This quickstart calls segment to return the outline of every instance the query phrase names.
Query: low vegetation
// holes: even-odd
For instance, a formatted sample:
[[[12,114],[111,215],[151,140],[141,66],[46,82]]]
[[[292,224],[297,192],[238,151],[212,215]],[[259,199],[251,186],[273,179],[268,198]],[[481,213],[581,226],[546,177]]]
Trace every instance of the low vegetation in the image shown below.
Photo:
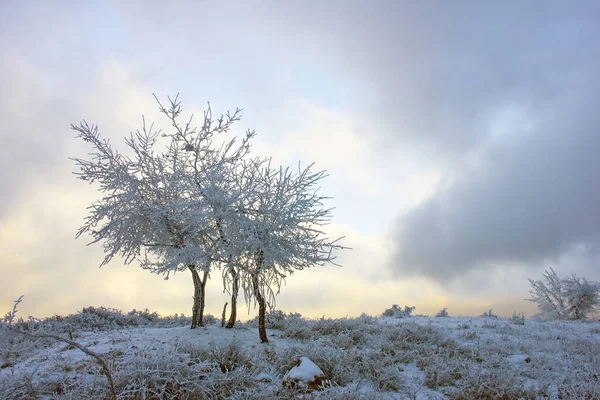
[[[42,319],[18,319],[10,313],[3,319],[0,334],[0,399],[105,399],[111,396],[103,366],[81,348],[99,356],[108,368],[114,385],[115,397],[119,399],[319,399],[519,399],[600,399],[600,322],[531,321],[516,313],[511,318],[459,317],[434,318],[411,315],[379,317],[363,315],[357,318],[327,319],[305,319],[300,314],[275,311],[267,314],[266,321],[270,342],[261,344],[253,333],[258,321],[238,322],[233,330],[222,328],[220,319],[207,317],[204,328],[189,330],[189,317],[179,316],[162,317],[147,310],[126,313],[105,307],[89,307],[76,314]],[[325,375],[323,389],[310,392],[283,384],[283,378],[303,356],[317,365]],[[53,336],[68,339],[59,342]]]

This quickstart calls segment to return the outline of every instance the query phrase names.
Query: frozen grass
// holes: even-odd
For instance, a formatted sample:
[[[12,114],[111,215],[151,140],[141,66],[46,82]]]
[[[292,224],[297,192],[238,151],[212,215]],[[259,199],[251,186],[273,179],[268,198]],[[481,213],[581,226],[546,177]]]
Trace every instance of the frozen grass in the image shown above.
[[[209,318],[210,326],[193,330],[188,329],[189,319],[180,316],[163,318],[147,311],[127,313],[105,308],[88,308],[74,315],[18,324],[19,328],[69,337],[104,357],[112,372],[118,399],[479,399],[600,399],[600,322],[548,322],[486,317],[463,318],[393,317],[376,318],[367,316],[339,319],[304,319],[298,314],[272,313],[268,317],[270,344],[260,344],[254,322],[240,323],[232,330],[220,328],[216,319]],[[107,384],[98,364],[76,348],[48,339],[34,339],[2,329],[0,333],[0,399],[105,399],[108,395]],[[324,390],[307,393],[282,386],[283,377],[304,355],[320,367],[329,382]]]

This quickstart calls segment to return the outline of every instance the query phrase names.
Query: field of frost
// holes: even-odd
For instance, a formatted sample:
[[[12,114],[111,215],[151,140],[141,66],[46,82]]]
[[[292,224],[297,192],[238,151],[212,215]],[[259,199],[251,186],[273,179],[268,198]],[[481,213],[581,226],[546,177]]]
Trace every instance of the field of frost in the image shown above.
[[[580,322],[538,321],[489,317],[438,317],[408,316],[403,318],[362,316],[357,318],[329,319],[304,319],[298,314],[288,314],[278,311],[268,314],[269,344],[261,344],[256,331],[256,321],[238,323],[234,329],[223,329],[216,318],[207,316],[207,326],[191,330],[186,316],[162,317],[148,311],[124,313],[110,309],[89,307],[76,314],[37,321],[20,321],[13,329],[54,334],[72,340],[101,356],[109,366],[117,399],[431,399],[600,399],[600,322]],[[32,338],[5,328],[0,331],[0,399],[109,399],[111,395],[106,377],[96,360],[75,347],[52,339]],[[318,386],[308,384],[313,370],[323,374]]]

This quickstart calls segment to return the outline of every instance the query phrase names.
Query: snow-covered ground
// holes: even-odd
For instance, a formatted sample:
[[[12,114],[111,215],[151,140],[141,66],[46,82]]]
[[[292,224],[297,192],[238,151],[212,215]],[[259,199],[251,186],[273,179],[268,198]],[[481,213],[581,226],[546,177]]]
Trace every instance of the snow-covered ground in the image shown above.
[[[208,318],[209,326],[192,330],[188,328],[186,318],[158,318],[150,313],[122,314],[110,310],[89,308],[86,312],[62,318],[54,318],[39,324],[40,330],[69,337],[104,357],[111,370],[119,399],[290,399],[298,398],[347,399],[600,399],[600,322],[525,321],[524,326],[508,319],[475,317],[449,318],[411,317],[403,318],[362,316],[358,318],[306,320],[295,314],[272,313],[269,319],[269,343],[261,345],[254,322],[238,323],[235,329],[222,329],[214,318]],[[5,330],[0,330],[0,399],[109,399],[108,385],[99,365],[80,350],[50,339],[31,339]],[[307,392],[302,385],[285,385],[284,378],[309,375],[310,371],[322,371],[326,389]]]

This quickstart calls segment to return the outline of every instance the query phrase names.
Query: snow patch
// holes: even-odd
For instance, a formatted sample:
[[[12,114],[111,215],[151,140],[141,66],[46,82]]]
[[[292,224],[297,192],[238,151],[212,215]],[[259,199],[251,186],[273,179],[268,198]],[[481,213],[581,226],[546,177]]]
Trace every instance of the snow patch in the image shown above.
[[[285,375],[284,379],[299,380],[308,383],[308,381],[314,380],[315,376],[324,375],[323,371],[314,363],[308,358],[304,356],[300,358],[300,364],[294,367]]]

